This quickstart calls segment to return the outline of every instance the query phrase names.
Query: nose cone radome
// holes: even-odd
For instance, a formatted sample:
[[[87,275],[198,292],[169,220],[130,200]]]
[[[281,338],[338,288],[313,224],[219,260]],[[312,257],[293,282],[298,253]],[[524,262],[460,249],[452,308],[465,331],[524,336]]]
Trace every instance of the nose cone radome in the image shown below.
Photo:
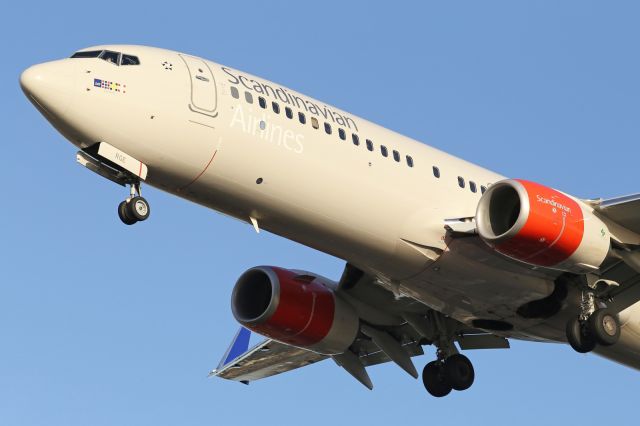
[[[53,61],[32,66],[26,69],[20,76],[20,84],[22,89],[25,94],[34,105],[44,113],[54,116],[63,116],[68,106],[73,93],[74,81],[74,77],[67,67],[59,61]]]

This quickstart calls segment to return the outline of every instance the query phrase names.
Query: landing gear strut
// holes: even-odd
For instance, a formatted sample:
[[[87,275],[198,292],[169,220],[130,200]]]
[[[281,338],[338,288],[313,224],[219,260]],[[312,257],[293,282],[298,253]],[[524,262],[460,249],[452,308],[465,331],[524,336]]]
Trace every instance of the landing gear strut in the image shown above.
[[[566,336],[569,343],[574,350],[580,353],[587,353],[592,351],[598,344],[602,346],[609,346],[613,345],[618,341],[620,334],[620,325],[616,314],[610,310],[604,307],[599,307],[601,300],[605,298],[601,295],[606,294],[609,287],[617,284],[601,280],[593,282],[591,285],[588,279],[582,290],[580,310],[580,315],[572,319],[567,323],[566,332]]]
[[[140,221],[146,220],[150,214],[150,207],[147,201],[141,195],[141,187],[140,182],[131,183],[130,195],[127,199],[121,202],[118,207],[118,214],[121,221],[127,225],[132,225]]]
[[[433,319],[437,330],[434,343],[437,347],[437,360],[428,363],[423,370],[422,377],[423,383],[427,391],[434,397],[443,397],[449,394],[452,390],[461,391],[465,390],[471,387],[475,378],[475,374],[473,366],[471,362],[466,356],[459,354],[453,342],[453,334],[448,323],[448,319],[441,314],[433,312]]]

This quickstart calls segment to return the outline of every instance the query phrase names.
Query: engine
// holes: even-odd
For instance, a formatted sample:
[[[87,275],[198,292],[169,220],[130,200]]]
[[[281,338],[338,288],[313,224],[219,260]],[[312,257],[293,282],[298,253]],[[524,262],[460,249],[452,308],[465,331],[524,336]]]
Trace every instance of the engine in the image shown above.
[[[354,342],[359,329],[359,318],[350,304],[342,299],[335,293],[336,284],[330,281],[308,273],[267,266],[250,268],[238,280],[232,292],[232,312],[237,321],[249,329],[278,341],[328,355],[342,353]]]
[[[588,206],[572,197],[558,191],[533,182],[508,179],[492,185],[481,198],[477,209],[476,220],[479,235],[487,244],[506,256],[534,265],[578,273],[592,272],[598,269],[608,255],[610,247],[610,235],[607,227],[593,212]]]

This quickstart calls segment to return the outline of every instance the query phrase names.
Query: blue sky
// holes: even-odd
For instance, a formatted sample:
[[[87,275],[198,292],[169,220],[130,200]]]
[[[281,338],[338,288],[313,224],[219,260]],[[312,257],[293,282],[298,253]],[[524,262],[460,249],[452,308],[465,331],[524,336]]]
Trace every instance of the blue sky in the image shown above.
[[[640,373],[592,355],[580,356],[566,346],[512,342],[512,350],[468,352],[476,368],[476,384],[468,391],[437,400],[428,396],[420,383],[392,364],[369,369],[376,388],[371,393],[329,361],[247,386],[205,377],[218,362],[237,328],[228,305],[235,278],[252,265],[269,264],[305,269],[338,279],[343,262],[267,233],[256,235],[251,227],[151,188],[144,191],[152,206],[152,216],[147,223],[125,228],[116,217],[116,206],[126,192],[75,164],[75,149],[53,130],[21,94],[18,83],[19,72],[31,64],[67,56],[80,47],[105,43],[147,44],[191,53],[262,76],[509,176],[535,180],[582,197],[605,197],[640,192],[637,176],[640,82],[638,3],[629,1],[579,1],[333,2],[77,2],[10,2],[0,17],[2,51],[0,115],[3,130],[1,179],[3,183],[0,235],[0,425],[178,425],[276,424],[280,425],[377,424],[531,424],[568,422],[626,424],[637,415]],[[415,359],[420,368],[433,357],[433,348],[426,348],[427,356]]]

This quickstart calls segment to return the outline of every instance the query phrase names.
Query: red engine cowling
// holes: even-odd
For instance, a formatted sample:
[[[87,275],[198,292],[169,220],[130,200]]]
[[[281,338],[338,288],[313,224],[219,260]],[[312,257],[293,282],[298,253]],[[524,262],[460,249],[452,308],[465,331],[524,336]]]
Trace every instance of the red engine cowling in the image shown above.
[[[341,299],[335,292],[335,283],[304,272],[298,272],[270,266],[260,266],[249,269],[238,280],[232,292],[232,312],[237,321],[249,329],[278,341],[328,355],[342,353],[354,342],[359,328],[359,318],[349,303]]]
[[[497,251],[507,256],[533,265],[579,273],[591,272],[597,270],[608,255],[610,247],[610,235],[607,227],[593,212],[587,205],[572,197],[558,191],[533,182],[509,179],[497,183],[491,186],[482,197],[477,208],[476,219],[478,232],[482,239]]]

